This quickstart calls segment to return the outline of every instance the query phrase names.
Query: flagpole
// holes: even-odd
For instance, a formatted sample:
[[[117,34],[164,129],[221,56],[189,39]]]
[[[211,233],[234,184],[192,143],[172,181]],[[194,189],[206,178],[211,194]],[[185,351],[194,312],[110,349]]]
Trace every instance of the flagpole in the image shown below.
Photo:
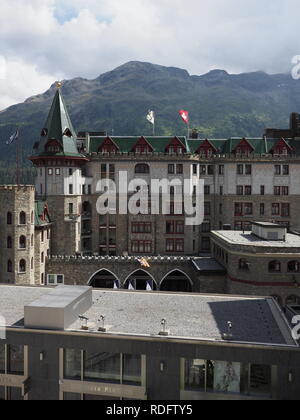
[[[156,114],[153,110],[154,119],[153,126],[153,137],[155,137],[155,122]]]

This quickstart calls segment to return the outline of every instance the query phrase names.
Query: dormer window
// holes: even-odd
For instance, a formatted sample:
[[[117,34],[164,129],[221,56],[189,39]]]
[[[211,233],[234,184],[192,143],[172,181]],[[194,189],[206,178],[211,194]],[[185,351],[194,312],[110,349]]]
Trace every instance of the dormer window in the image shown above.
[[[182,154],[186,152],[186,148],[185,148],[183,143],[178,139],[180,138],[175,137],[169,144],[166,148],[166,153],[173,154]]]
[[[286,156],[291,153],[293,149],[292,148],[285,140],[284,138],[280,139],[271,151],[270,150],[271,154],[279,156]]]
[[[213,155],[217,153],[217,149],[206,139],[200,146],[197,150],[196,153],[199,153],[200,157],[204,158],[208,158],[213,156]]]
[[[69,128],[66,128],[64,132],[63,131],[63,135],[68,137],[72,137],[72,133]]]
[[[98,150],[98,153],[100,153],[115,154],[119,150],[117,146],[112,140],[110,137],[107,137],[104,141],[100,146]]]
[[[133,148],[132,147],[132,152],[136,153],[137,154],[145,154],[153,152],[153,148],[152,147],[144,137],[141,137],[137,142]]]
[[[41,132],[41,136],[44,137],[46,137],[48,133],[48,129],[47,128],[43,128]]]
[[[52,140],[48,142],[45,147],[45,151],[49,153],[57,153],[61,152],[62,148],[60,144],[55,140]]]
[[[241,141],[233,151],[237,156],[243,156],[247,157],[251,155],[254,151],[254,149],[248,141],[245,138],[241,140]]]

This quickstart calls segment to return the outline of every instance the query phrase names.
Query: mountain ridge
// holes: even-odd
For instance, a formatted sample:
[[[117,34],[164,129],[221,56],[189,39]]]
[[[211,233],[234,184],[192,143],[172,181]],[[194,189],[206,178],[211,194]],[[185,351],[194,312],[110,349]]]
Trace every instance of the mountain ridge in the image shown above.
[[[287,127],[290,113],[300,111],[300,83],[287,74],[277,74],[271,75],[261,71],[248,73],[230,74],[226,70],[216,69],[202,75],[190,75],[188,71],[177,67],[167,67],[156,64],[134,61],[130,61],[93,79],[78,77],[63,82],[62,93],[67,104],[72,121],[77,131],[106,131],[115,135],[152,135],[152,127],[146,120],[147,111],[152,107],[157,113],[156,127],[158,135],[186,135],[186,128],[178,114],[179,109],[189,109],[191,120],[191,128],[198,128],[202,137],[217,137],[222,138],[242,136],[260,137],[266,127]],[[54,83],[45,92],[31,97],[19,104],[15,104],[0,112],[0,138],[3,144],[18,124],[22,136],[24,157],[31,153],[32,146],[38,139],[46,119],[56,88]],[[0,158],[0,167],[14,163],[13,153],[4,153]],[[3,149],[9,150],[4,143]]]

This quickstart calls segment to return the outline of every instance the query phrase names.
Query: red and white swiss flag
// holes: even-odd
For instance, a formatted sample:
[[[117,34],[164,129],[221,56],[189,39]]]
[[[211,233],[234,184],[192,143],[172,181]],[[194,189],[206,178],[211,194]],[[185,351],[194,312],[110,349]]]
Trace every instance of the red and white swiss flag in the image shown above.
[[[187,124],[189,124],[189,112],[185,110],[180,110],[179,113],[183,121]]]

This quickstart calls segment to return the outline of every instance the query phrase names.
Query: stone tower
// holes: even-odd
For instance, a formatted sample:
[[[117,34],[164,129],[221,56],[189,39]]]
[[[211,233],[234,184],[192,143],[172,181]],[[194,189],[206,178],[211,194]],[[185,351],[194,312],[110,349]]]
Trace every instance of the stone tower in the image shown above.
[[[76,134],[67,111],[67,109],[59,88],[58,87],[53,101],[45,126],[42,130],[40,140],[34,147],[34,154],[30,158],[37,169],[36,188],[37,194],[39,198],[47,201],[53,223],[51,249],[53,254],[73,255],[81,250],[80,235],[81,220],[82,182],[82,166],[88,159],[78,151],[76,141]]]
[[[35,190],[33,186],[2,185],[0,189],[1,214],[0,221],[1,249],[0,254],[0,282],[12,284],[35,284],[35,216],[34,212],[35,208]]]

